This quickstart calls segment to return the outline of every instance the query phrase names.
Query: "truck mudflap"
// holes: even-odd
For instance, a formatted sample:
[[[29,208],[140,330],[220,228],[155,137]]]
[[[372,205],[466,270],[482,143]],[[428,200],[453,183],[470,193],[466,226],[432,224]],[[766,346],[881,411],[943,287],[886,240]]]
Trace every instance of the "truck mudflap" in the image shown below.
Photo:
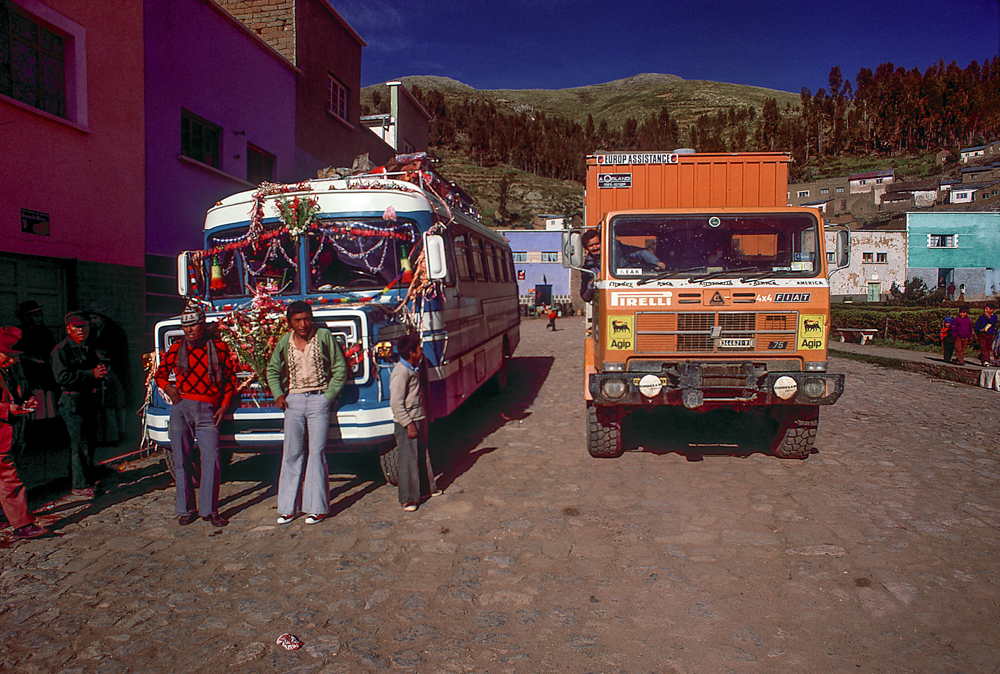
[[[742,406],[775,405],[833,405],[844,392],[845,375],[822,372],[803,372],[799,371],[759,373],[751,364],[731,364],[721,367],[717,364],[683,363],[665,367],[661,372],[611,372],[590,374],[588,388],[595,404],[633,406],[666,405],[684,406],[690,409]]]

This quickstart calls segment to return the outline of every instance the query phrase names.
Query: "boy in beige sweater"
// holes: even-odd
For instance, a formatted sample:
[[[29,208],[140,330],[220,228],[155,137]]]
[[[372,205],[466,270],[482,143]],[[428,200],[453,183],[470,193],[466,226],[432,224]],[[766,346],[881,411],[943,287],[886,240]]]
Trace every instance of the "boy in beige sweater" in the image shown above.
[[[393,370],[390,379],[390,406],[393,413],[397,453],[399,501],[405,511],[416,511],[421,500],[421,465],[425,466],[429,492],[433,497],[441,493],[437,488],[427,446],[428,432],[424,401],[420,381],[420,368],[423,358],[419,335],[411,333],[404,336],[397,345],[400,358]]]

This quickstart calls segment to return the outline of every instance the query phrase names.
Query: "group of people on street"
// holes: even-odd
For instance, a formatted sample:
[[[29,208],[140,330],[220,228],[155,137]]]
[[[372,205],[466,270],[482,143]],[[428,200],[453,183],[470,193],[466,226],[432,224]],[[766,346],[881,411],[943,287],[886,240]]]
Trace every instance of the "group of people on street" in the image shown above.
[[[325,449],[334,404],[347,379],[348,364],[332,332],[313,320],[311,304],[295,300],[285,309],[289,330],[276,343],[267,365],[266,382],[278,408],[284,412],[284,438],[277,497],[277,524],[285,526],[303,514],[306,525],[321,523],[329,514],[329,480]],[[169,425],[176,484],[175,514],[179,525],[188,526],[199,517],[220,528],[229,522],[219,512],[220,457],[219,450],[219,425],[233,403],[236,390],[235,368],[227,344],[213,334],[201,305],[192,301],[180,317],[184,337],[169,348],[156,371],[155,382],[172,402]],[[423,494],[438,495],[427,447],[427,421],[420,372],[423,351],[418,334],[406,334],[397,346],[400,357],[390,376],[390,397],[397,441],[400,503],[407,512],[416,510]],[[200,460],[201,483],[197,500],[194,488],[194,460]],[[421,490],[421,465],[426,470],[427,492]]]
[[[988,303],[974,323],[969,315],[969,305],[960,305],[958,316],[945,318],[942,325],[940,336],[943,348],[944,362],[965,365],[965,354],[970,344],[978,345],[980,361],[984,367],[1000,363],[1000,331],[998,331],[998,318],[994,303]]]
[[[91,316],[85,311],[72,311],[65,316],[65,336],[57,345],[41,322],[41,307],[31,301],[20,304],[19,311],[25,328],[0,327],[0,466],[0,504],[16,538],[33,538],[49,533],[47,529],[36,524],[27,508],[24,486],[17,473],[15,460],[24,442],[24,422],[27,416],[38,413],[52,386],[58,389],[57,407],[69,437],[71,489],[73,495],[88,498],[95,497],[98,479],[94,463],[94,451],[97,440],[98,422],[105,382],[111,375],[107,357],[89,339],[91,332]]]

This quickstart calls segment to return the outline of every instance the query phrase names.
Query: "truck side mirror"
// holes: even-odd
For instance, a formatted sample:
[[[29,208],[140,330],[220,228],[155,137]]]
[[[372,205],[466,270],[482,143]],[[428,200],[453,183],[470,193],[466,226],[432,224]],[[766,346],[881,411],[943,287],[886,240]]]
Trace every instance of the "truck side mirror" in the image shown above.
[[[836,252],[837,268],[843,268],[849,266],[850,262],[850,230],[842,230],[837,232],[836,245]]]
[[[577,267],[581,267],[584,261],[584,256],[582,242],[582,232],[576,229],[562,232],[562,254],[561,259],[563,268]]]
[[[190,253],[186,251],[179,254],[177,258],[177,288],[178,294],[182,297],[189,297],[191,293],[190,282],[190,272],[189,268],[190,262]]]
[[[425,260],[429,279],[436,280],[443,279],[448,276],[447,257],[445,243],[443,237],[439,235],[425,234],[424,239],[424,246]]]

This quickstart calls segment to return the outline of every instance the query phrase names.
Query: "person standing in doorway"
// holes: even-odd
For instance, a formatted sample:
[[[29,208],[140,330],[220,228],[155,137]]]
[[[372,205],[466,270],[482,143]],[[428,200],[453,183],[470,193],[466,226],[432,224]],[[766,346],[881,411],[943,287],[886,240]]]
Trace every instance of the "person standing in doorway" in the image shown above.
[[[35,410],[37,402],[33,396],[27,397],[27,383],[17,361],[21,353],[12,347],[22,336],[21,330],[14,327],[1,327],[0,332],[0,506],[13,530],[13,537],[17,539],[35,538],[50,533],[48,529],[37,524],[27,505],[25,488],[18,476],[13,458],[15,449],[23,438],[21,419]]]
[[[955,354],[958,365],[965,366],[965,353],[973,333],[972,321],[969,317],[969,307],[966,305],[961,305],[959,309],[959,316],[952,318],[951,329],[951,333],[955,340]]]
[[[289,304],[286,313],[290,330],[280,338],[269,360],[267,371],[267,382],[278,407],[284,411],[284,441],[278,488],[278,525],[292,522],[299,510],[306,513],[305,524],[320,523],[329,514],[329,489],[328,466],[325,451],[333,403],[346,381],[347,363],[332,331],[314,325],[311,305],[297,300]]]
[[[423,392],[421,385],[420,367],[423,360],[423,351],[418,334],[409,333],[398,342],[397,349],[400,357],[391,374],[390,381],[390,405],[393,415],[397,448],[398,474],[398,493],[399,501],[405,511],[416,511],[422,499],[421,474],[425,470],[430,495],[435,496],[441,493],[437,488],[428,450],[428,430]]]
[[[162,358],[155,375],[156,384],[167,396],[171,403],[169,429],[176,484],[175,512],[180,526],[187,526],[196,519],[196,513],[216,527],[226,526],[229,521],[218,513],[221,470],[219,447],[219,426],[235,395],[236,383],[229,348],[226,343],[210,334],[203,307],[192,300],[181,315],[181,325],[185,336],[173,344]],[[193,462],[196,441],[200,459],[200,492],[196,503],[194,488]]]
[[[954,282],[953,281],[948,284],[946,292],[949,301],[954,300],[955,288]]]
[[[93,455],[96,437],[100,390],[108,370],[100,361],[95,350],[86,344],[90,328],[89,318],[84,312],[76,311],[67,314],[65,318],[67,337],[55,347],[50,357],[54,377],[61,390],[58,407],[70,438],[72,494],[92,499],[96,493],[96,479],[93,462]]]

